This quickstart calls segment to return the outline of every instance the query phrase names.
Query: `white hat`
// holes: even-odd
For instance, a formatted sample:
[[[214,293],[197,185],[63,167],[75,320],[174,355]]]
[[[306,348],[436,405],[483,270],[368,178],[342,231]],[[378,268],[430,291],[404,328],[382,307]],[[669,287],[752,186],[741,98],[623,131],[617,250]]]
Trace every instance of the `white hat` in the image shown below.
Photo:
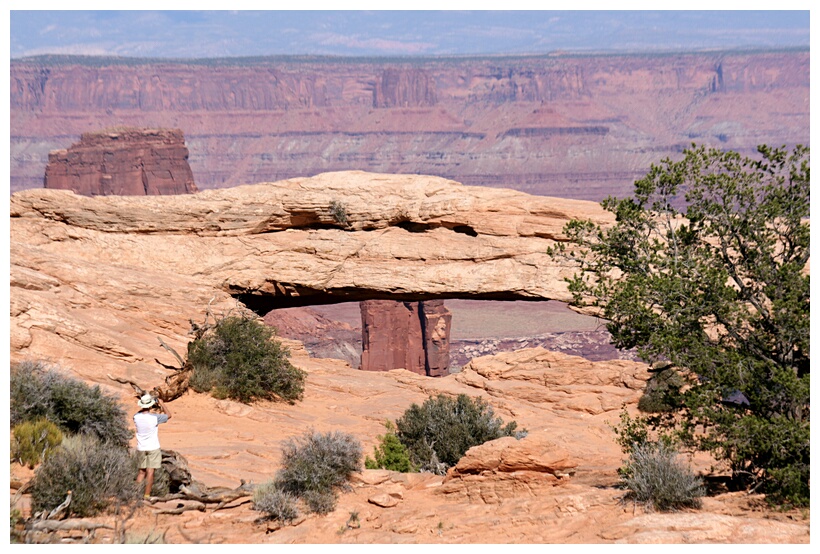
[[[155,398],[149,393],[145,393],[138,401],[138,406],[143,409],[152,407],[155,403]]]

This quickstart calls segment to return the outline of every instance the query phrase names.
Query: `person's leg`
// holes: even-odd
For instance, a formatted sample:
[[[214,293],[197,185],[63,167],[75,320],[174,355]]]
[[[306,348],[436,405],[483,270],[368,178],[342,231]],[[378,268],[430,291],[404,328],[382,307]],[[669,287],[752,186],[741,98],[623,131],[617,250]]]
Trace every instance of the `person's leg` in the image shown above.
[[[146,475],[146,469],[141,467],[138,471],[138,473],[136,481],[138,484],[142,482],[145,479]]]
[[[151,493],[154,480],[154,468],[148,468],[145,469],[146,475],[145,483],[146,481],[144,492],[144,496],[151,496]]]
[[[146,483],[144,491],[144,496],[146,497],[151,496],[155,474],[155,470],[161,468],[161,449],[150,451],[145,453],[146,461],[145,465],[146,469]]]

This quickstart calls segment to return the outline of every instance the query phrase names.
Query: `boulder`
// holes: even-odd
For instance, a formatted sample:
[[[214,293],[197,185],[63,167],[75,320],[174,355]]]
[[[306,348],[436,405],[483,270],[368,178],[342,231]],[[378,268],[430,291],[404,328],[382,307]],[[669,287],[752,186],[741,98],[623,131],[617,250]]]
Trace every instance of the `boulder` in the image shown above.
[[[497,503],[503,499],[523,495],[531,496],[568,480],[574,473],[579,463],[562,447],[549,440],[542,433],[522,438],[504,437],[471,448],[447,474],[439,493],[447,496],[472,502]]]

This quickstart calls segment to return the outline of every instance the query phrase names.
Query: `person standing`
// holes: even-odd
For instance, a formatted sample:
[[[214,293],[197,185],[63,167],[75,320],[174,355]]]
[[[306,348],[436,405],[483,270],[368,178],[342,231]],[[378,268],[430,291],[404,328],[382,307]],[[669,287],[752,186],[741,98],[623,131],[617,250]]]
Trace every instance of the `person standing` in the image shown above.
[[[139,464],[139,469],[137,477],[137,484],[145,481],[144,498],[149,498],[153,486],[155,469],[161,468],[161,452],[158,434],[158,425],[167,422],[171,417],[171,413],[166,406],[162,404],[158,398],[154,398],[151,394],[146,393],[138,401],[140,411],[133,416],[136,428],[137,448],[137,456]],[[152,409],[155,405],[161,413],[152,413]]]

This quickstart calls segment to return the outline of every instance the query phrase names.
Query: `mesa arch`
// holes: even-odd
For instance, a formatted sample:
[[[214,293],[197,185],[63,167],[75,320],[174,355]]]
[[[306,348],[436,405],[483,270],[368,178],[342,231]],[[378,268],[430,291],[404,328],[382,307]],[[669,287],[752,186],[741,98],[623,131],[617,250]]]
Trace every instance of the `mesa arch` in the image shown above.
[[[240,302],[260,313],[276,308],[371,299],[418,300],[449,298],[569,300],[564,278],[574,271],[546,254],[548,246],[566,239],[561,228],[573,217],[586,217],[606,225],[612,218],[595,203],[535,196],[507,189],[462,186],[455,182],[431,176],[338,172],[278,182],[211,190],[181,196],[85,197],[66,191],[35,189],[12,194],[10,211],[11,311],[11,359],[46,358],[66,365],[90,378],[102,372],[84,370],[87,364],[102,365],[127,377],[157,378],[158,337],[183,353],[191,320],[200,321],[208,304],[226,311]],[[333,204],[344,207],[343,217],[331,214]]]

